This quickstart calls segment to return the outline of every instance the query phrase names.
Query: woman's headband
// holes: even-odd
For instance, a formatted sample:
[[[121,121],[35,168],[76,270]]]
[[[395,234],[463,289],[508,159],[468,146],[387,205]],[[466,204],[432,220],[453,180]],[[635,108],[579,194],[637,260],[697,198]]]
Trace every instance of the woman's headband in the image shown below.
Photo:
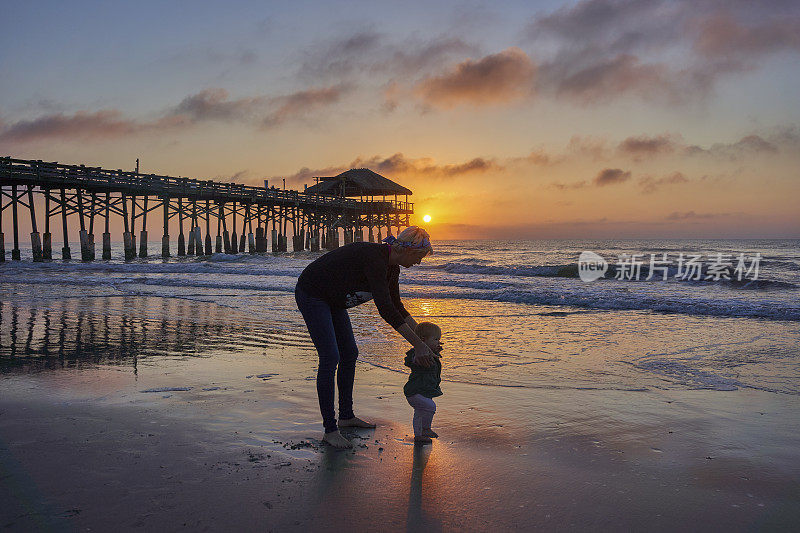
[[[389,235],[382,241],[390,245],[397,244],[404,247],[415,249],[426,249],[432,252],[432,248],[429,237],[425,237],[417,244],[412,243],[414,242],[400,241],[395,237],[393,235]]]

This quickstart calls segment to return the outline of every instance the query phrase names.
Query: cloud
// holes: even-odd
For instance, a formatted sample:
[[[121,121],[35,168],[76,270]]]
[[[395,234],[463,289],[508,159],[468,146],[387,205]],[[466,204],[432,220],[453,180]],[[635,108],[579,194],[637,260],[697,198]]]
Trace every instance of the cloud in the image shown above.
[[[554,162],[552,156],[541,149],[533,149],[528,155],[523,158],[526,162],[538,166],[546,166]]]
[[[435,163],[432,158],[423,158],[413,159],[405,157],[402,153],[397,153],[387,158],[376,156],[366,159],[358,158],[350,164],[350,168],[366,167],[378,172],[420,176],[450,178],[472,173],[484,173],[491,170],[503,170],[501,166],[493,160],[477,157],[463,163],[441,165]]]
[[[512,47],[496,54],[489,55],[477,60],[468,59],[456,65],[443,74],[424,78],[415,85],[414,92],[424,102],[437,108],[450,108],[464,104],[479,106],[505,104],[531,97],[536,68],[526,53],[518,48]]]
[[[270,181],[285,178],[288,184],[295,186],[305,183],[309,183],[314,177],[334,176],[339,174],[352,167],[338,166],[330,166],[322,168],[312,169],[308,167],[303,167],[296,172],[286,176],[274,176],[270,178]]]
[[[284,96],[272,99],[270,103],[275,108],[265,116],[261,125],[266,128],[280,124],[288,120],[306,115],[310,111],[337,103],[351,88],[346,85],[338,85],[322,88],[316,88],[300,91]]]
[[[696,23],[697,38],[694,43],[694,48],[699,54],[712,58],[728,58],[733,55],[739,58],[748,58],[788,50],[800,50],[800,16],[776,17],[770,20],[747,23],[736,18],[732,12],[721,10],[710,14]]]
[[[560,190],[564,190],[579,189],[583,188],[587,186],[587,183],[584,179],[583,181],[566,184],[558,182],[554,182],[549,185],[550,188],[554,188]]]
[[[733,159],[748,155],[763,153],[777,153],[779,144],[791,143],[792,140],[790,136],[776,136],[774,141],[765,140],[762,136],[754,134],[750,134],[733,143],[715,143],[708,148],[704,148],[697,145],[684,146],[684,153],[687,155],[708,155]]]
[[[571,157],[589,157],[595,160],[603,160],[608,158],[608,141],[604,138],[580,136],[571,137],[566,149],[567,155]]]
[[[476,47],[467,43],[458,37],[441,35],[426,39],[411,37],[401,42],[390,42],[387,37],[372,30],[359,30],[350,34],[317,43],[305,49],[300,62],[299,76],[304,79],[332,79],[340,81],[356,76],[367,76],[377,74],[388,74],[391,79],[416,75],[430,68],[439,68],[442,62],[453,56],[477,52]]]
[[[570,73],[556,81],[556,95],[578,101],[585,104],[613,99],[622,94],[633,93],[648,99],[664,98],[674,100],[679,98],[679,91],[672,88],[670,81],[675,75],[663,64],[642,64],[638,57],[631,54],[621,54]],[[545,75],[550,71],[548,67],[543,67],[542,70]]]
[[[382,63],[383,67],[395,75],[409,75],[416,74],[427,69],[440,66],[441,62],[452,56],[472,53],[476,52],[476,47],[467,43],[461,39],[453,37],[440,36],[430,41],[410,41],[392,51],[390,58]]]
[[[231,99],[227,91],[220,88],[209,88],[184,98],[181,102],[165,111],[160,118],[149,120],[139,120],[128,117],[118,110],[79,111],[72,114],[58,113],[49,113],[34,119],[22,120],[12,123],[0,123],[0,142],[23,143],[46,139],[59,139],[71,140],[120,138],[148,132],[162,132],[167,129],[185,129],[205,121],[239,122],[270,127],[304,116],[308,112],[336,103],[351,89],[346,85],[338,85],[327,87],[306,89],[282,96],[272,97],[264,95]]]
[[[218,175],[213,179],[223,181],[237,181],[244,180],[249,176],[249,171],[245,169],[234,173],[230,175]]]
[[[631,172],[627,171],[627,172],[617,168],[606,168],[598,173],[597,175],[593,180],[593,184],[599,187],[606,186],[612,184],[625,182],[631,178]]]
[[[754,3],[742,1],[708,0],[584,0],[531,19],[523,33],[539,52],[538,91],[586,104],[634,96],[647,100],[671,104],[682,104],[707,97],[723,77],[758,69],[767,57],[776,53],[800,51],[800,4],[779,0]]]
[[[369,56],[383,44],[383,37],[374,31],[368,30],[361,30],[354,33],[329,41],[317,44],[306,50],[300,68],[300,76],[304,78],[315,79],[330,77],[341,78],[357,71],[357,67],[362,63],[365,56]]]
[[[267,97],[253,97],[230,100],[228,92],[221,88],[211,88],[186,97],[169,114],[185,116],[193,121],[216,120],[228,121],[246,118],[262,109],[266,105]]]
[[[366,158],[358,157],[346,165],[337,165],[315,169],[305,167],[286,177],[287,181],[296,184],[307,182],[313,177],[332,176],[352,168],[368,168],[378,173],[387,175],[391,179],[396,176],[439,178],[445,179],[458,177],[470,174],[479,174],[503,169],[503,167],[494,160],[477,157],[462,163],[446,164],[438,164],[431,158],[409,158],[400,153],[396,153],[389,157],[375,156]]]
[[[290,94],[276,97],[260,96],[230,99],[227,91],[220,88],[206,89],[194,95],[190,95],[170,111],[169,115],[185,117],[189,120],[197,122],[211,120],[253,122],[260,119],[261,127],[271,127],[301,116],[312,110],[336,103],[350,88],[344,85],[305,89]]]
[[[666,217],[666,220],[674,221],[685,220],[704,220],[734,216],[741,216],[741,213],[697,213],[694,211],[688,211],[684,212],[673,212]]]
[[[651,176],[642,177],[639,181],[639,184],[642,188],[642,193],[652,193],[657,191],[662,186],[676,184],[688,183],[689,179],[685,175],[680,172],[675,172],[671,174],[660,178],[655,178]]]
[[[70,115],[59,113],[46,115],[30,120],[22,120],[6,125],[0,132],[0,141],[16,143],[21,143],[58,138],[79,140],[84,139],[95,140],[122,137],[148,130],[185,126],[185,122],[181,118],[169,117],[149,122],[141,122],[126,118],[119,110],[101,110],[96,112],[80,111]]]
[[[648,156],[673,153],[677,149],[678,143],[674,136],[667,135],[661,135],[652,137],[645,136],[629,137],[620,142],[617,148],[618,152],[626,155],[639,156]]]

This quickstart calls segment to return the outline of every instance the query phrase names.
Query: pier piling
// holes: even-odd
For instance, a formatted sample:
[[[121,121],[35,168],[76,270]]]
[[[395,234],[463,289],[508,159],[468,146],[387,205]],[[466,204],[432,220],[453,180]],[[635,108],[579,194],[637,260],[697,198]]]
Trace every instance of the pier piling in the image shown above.
[[[163,223],[162,246],[162,258],[166,258],[170,257],[170,251],[169,230],[168,226],[169,218],[169,198],[165,196],[162,198],[163,206]]]
[[[28,193],[28,200],[31,217],[32,230],[31,234],[32,254],[34,262],[43,262],[42,245],[40,235],[38,231],[37,226],[33,198],[32,185],[28,185],[27,189]]]
[[[111,245],[110,222],[110,206],[111,202],[110,197],[110,192],[106,192],[104,211],[104,232],[102,236],[102,256],[103,260],[111,260]]]
[[[148,235],[146,227],[147,216],[148,210],[148,197],[149,196],[145,195],[143,201],[142,225],[142,229],[140,232],[139,255],[140,258],[144,258],[148,256],[148,250],[147,241]]]
[[[178,243],[178,247],[177,256],[186,256],[186,247],[185,238],[183,230],[183,212],[182,199],[178,197],[178,212],[179,228]]]
[[[205,210],[206,214],[205,218],[206,226],[205,249],[205,255],[212,255],[212,245],[210,229],[210,201],[206,199],[206,208]]]
[[[236,227],[236,214],[237,210],[236,206],[236,202],[232,202],[232,230],[230,246],[230,254],[238,254],[238,245]]]
[[[42,236],[43,256],[44,261],[52,261],[52,237],[50,231],[50,190],[44,190],[45,200],[45,231]]]
[[[123,242],[124,254],[124,260],[129,261],[135,258],[135,246],[132,233],[130,230],[130,226],[128,217],[127,202],[126,195],[123,193],[121,198],[124,224]]]
[[[71,253],[68,239],[67,216],[67,210],[66,193],[64,188],[60,188],[61,207],[63,240],[62,253],[62,261],[71,261]]]
[[[2,226],[4,206],[3,205],[3,190],[0,186],[0,262],[5,262],[5,244],[3,231]]]
[[[18,208],[17,204],[18,200],[17,191],[17,187],[14,183],[12,186],[12,223],[13,237],[12,260],[20,260],[21,256],[19,247],[18,224]]]

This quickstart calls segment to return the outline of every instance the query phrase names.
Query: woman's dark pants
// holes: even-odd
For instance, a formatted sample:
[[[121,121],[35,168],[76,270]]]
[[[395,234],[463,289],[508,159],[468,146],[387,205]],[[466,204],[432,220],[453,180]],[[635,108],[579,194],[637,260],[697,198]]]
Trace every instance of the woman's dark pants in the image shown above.
[[[348,419],[354,417],[352,395],[354,382],[355,368],[358,351],[348,313],[346,309],[333,308],[323,300],[313,297],[299,287],[295,290],[296,302],[308,328],[312,340],[319,355],[319,364],[316,382],[320,408],[326,433],[338,430],[334,409],[334,377],[335,375],[339,394],[339,419]]]

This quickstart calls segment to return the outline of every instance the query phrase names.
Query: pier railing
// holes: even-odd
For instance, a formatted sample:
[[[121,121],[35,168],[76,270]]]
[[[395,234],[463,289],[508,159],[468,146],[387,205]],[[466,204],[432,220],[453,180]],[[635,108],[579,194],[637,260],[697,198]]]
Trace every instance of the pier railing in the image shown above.
[[[60,215],[63,241],[62,258],[69,261],[68,219],[77,214],[80,230],[81,258],[86,261],[94,260],[94,231],[96,218],[104,221],[103,244],[103,259],[109,259],[111,254],[110,220],[112,215],[121,217],[124,223],[123,239],[126,260],[135,257],[137,221],[141,224],[139,257],[147,257],[147,214],[156,209],[163,208],[162,257],[170,257],[169,221],[175,217],[178,222],[178,255],[207,255],[214,253],[265,252],[270,240],[273,252],[288,252],[288,231],[292,232],[292,250],[331,248],[338,246],[340,231],[346,243],[365,239],[363,231],[367,228],[370,242],[374,240],[374,229],[380,241],[382,227],[388,232],[409,225],[409,217],[413,212],[413,203],[383,196],[354,199],[290,190],[121,170],[113,170],[90,166],[0,157],[0,262],[5,260],[3,212],[11,209],[13,237],[12,259],[20,259],[19,236],[19,209],[24,206],[30,212],[32,253],[35,262],[52,259],[51,219]],[[36,211],[43,211],[44,229],[44,233],[39,235]],[[216,245],[211,247],[212,220],[216,222]],[[189,222],[188,245],[184,229],[185,220]],[[241,232],[237,240],[237,217],[241,222]],[[205,242],[200,236],[205,225]]]
[[[401,214],[413,214],[413,203],[389,199],[367,201],[280,189],[259,187],[233,183],[154,174],[139,173],[134,171],[113,170],[82,165],[68,165],[38,160],[26,160],[0,157],[0,183],[31,184],[38,187],[65,188],[80,188],[87,190],[124,192],[134,195],[181,197],[191,197],[201,200],[246,201],[254,204],[263,203],[295,205],[299,202],[318,207],[329,207],[371,211],[376,208],[395,211]]]

